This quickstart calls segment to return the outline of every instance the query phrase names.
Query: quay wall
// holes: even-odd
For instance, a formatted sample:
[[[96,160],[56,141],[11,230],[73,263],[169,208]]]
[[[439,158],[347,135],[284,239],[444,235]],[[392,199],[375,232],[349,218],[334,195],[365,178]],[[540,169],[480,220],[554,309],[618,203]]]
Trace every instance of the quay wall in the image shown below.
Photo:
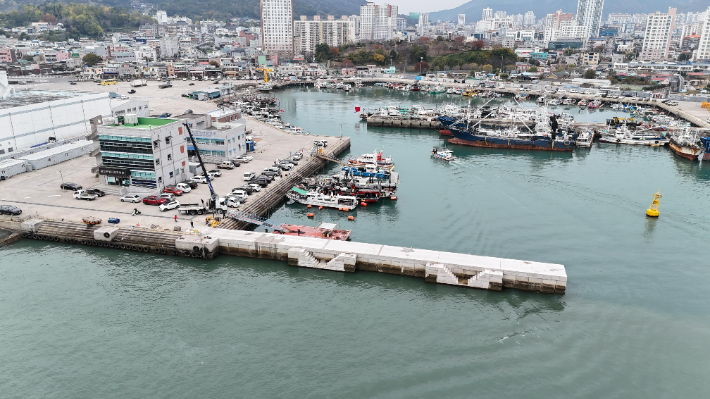
[[[271,186],[267,188],[265,193],[257,198],[252,202],[247,202],[244,207],[240,209],[241,212],[261,217],[277,207],[285,198],[286,193],[293,187],[302,181],[303,178],[308,177],[322,169],[328,164],[328,161],[312,155],[310,158],[302,160],[296,168],[289,172],[284,173],[283,177],[279,180],[274,181]],[[342,137],[335,143],[329,143],[329,146],[324,149],[323,154],[330,158],[334,158],[350,147],[350,138],[346,137]],[[219,226],[224,229],[249,229],[252,225],[246,222],[233,220],[224,220]]]

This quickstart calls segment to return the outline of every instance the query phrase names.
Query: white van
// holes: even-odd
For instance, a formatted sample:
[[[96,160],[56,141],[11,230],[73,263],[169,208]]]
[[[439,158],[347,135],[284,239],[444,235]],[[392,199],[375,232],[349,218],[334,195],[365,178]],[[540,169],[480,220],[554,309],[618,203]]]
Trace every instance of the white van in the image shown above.
[[[222,161],[217,167],[221,169],[228,169],[230,170],[234,168],[234,164],[230,161]]]
[[[244,173],[243,178],[244,181],[249,181],[253,180],[256,176],[255,177],[255,173],[251,172],[246,172],[248,173]]]

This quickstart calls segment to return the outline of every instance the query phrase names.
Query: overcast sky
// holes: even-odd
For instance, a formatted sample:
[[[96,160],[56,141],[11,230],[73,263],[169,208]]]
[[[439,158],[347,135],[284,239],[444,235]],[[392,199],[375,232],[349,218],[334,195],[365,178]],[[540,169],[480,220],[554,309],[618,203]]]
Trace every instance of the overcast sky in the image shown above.
[[[469,1],[467,0],[381,0],[376,3],[385,3],[399,6],[399,13],[420,12],[431,12],[454,8]]]

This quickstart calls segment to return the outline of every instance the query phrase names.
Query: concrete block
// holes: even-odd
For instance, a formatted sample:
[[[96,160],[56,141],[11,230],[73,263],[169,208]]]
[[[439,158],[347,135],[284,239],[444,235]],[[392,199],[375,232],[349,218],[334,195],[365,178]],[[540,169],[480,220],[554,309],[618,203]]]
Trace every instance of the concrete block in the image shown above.
[[[175,241],[176,248],[180,251],[188,251],[194,253],[213,254],[218,253],[219,247],[219,239],[215,237],[209,236],[200,237],[199,235],[183,235]]]
[[[30,220],[23,221],[21,224],[21,229],[24,233],[25,232],[36,234],[43,223],[45,221],[38,219],[28,219]]]
[[[115,238],[119,231],[119,228],[114,226],[104,226],[94,230],[94,240],[99,241],[107,242],[111,242]]]

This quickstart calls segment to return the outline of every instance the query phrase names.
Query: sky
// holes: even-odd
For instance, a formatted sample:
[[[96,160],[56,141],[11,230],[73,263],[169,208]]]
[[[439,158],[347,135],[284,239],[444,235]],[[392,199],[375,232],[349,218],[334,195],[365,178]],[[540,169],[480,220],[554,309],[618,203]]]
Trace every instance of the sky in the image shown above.
[[[469,1],[470,0],[434,0],[436,1],[428,0],[378,0],[377,3],[385,3],[399,6],[398,10],[400,14],[414,12],[432,12],[455,8]]]

